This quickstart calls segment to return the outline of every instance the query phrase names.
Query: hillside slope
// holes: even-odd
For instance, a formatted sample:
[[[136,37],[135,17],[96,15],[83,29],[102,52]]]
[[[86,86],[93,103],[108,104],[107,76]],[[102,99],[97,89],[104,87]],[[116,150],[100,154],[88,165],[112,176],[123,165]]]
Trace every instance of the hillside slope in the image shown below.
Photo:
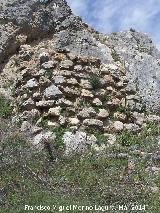
[[[117,212],[121,210],[121,204],[127,213],[140,211],[150,213],[160,212],[159,200],[160,180],[160,88],[160,53],[146,34],[138,32],[132,29],[124,32],[111,33],[104,35],[91,28],[78,17],[74,15],[65,0],[32,1],[26,0],[0,0],[0,157],[0,169],[2,174],[0,181],[0,200],[3,213],[39,212],[36,206],[43,205],[47,212],[67,211],[67,206],[71,204],[69,212],[77,212],[84,206],[82,212]],[[73,205],[77,205],[73,211]]]
[[[38,1],[15,1],[1,1],[2,9],[0,13],[1,26],[1,49],[0,58],[1,62],[11,54],[15,53],[19,48],[22,43],[29,43],[36,39],[37,40],[46,37],[50,35],[54,36],[53,45],[53,49],[63,48],[67,48],[76,55],[92,57],[96,57],[100,59],[105,63],[122,63],[126,70],[126,74],[130,85],[137,88],[137,91],[142,98],[145,104],[152,110],[159,110],[160,100],[160,90],[159,86],[160,78],[160,68],[159,64],[160,54],[153,44],[150,38],[142,33],[136,32],[133,30],[115,34],[110,34],[106,36],[98,33],[83,23],[79,17],[74,16],[65,1],[48,1],[45,3]],[[119,57],[113,58],[116,53]]]

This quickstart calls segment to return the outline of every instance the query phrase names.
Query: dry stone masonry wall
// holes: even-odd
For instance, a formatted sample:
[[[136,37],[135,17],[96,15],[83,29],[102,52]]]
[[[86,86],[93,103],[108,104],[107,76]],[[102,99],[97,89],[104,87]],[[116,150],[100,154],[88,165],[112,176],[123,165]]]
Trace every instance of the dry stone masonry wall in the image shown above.
[[[105,148],[105,145],[97,146],[98,142],[97,136],[103,136],[104,141],[111,145],[116,144],[116,136],[124,132],[131,132],[138,135],[146,125],[151,122],[159,124],[160,120],[160,116],[156,115],[160,109],[160,53],[155,47],[149,37],[132,29],[124,32],[103,35],[97,32],[82,21],[80,17],[76,17],[71,11],[65,0],[36,1],[16,0],[0,1],[0,82],[1,86],[0,90],[0,94],[12,100],[13,114],[12,122],[20,122],[22,131],[29,133],[33,145],[43,144],[44,140],[47,141],[51,138],[55,143],[57,128],[58,133],[65,144],[65,150],[66,154],[82,150],[89,146],[93,146],[97,150]]]
[[[136,93],[136,91],[128,87],[128,81],[124,73],[124,67],[113,64],[103,64],[98,58],[78,57],[72,54],[71,54],[69,50],[64,51],[60,50],[57,52],[53,51],[50,53],[46,51],[33,56],[33,52],[31,51],[29,46],[22,46],[17,61],[23,61],[19,65],[20,73],[20,77],[15,84],[14,91],[14,112],[18,114],[20,113],[24,119],[29,118],[32,114],[38,118],[33,118],[33,122],[35,125],[39,125],[44,122],[49,126],[55,127],[62,125],[66,127],[75,128],[82,130],[93,128],[98,129],[102,132],[120,132],[123,130],[130,130],[137,133],[143,125],[145,109],[140,98]],[[27,65],[26,67],[23,60],[28,60]],[[119,72],[114,73],[115,70],[119,70]]]

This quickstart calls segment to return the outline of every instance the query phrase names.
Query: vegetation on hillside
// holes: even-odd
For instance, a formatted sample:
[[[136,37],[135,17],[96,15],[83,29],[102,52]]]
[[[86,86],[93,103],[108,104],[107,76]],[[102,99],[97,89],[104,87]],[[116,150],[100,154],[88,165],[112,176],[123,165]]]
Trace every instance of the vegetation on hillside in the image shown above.
[[[111,210],[111,207],[122,208],[129,208],[125,212],[130,213],[133,208],[141,210],[141,212],[154,213],[160,212],[160,197],[157,188],[160,187],[160,178],[158,174],[150,169],[157,166],[157,162],[153,157],[158,150],[158,146],[156,138],[160,132],[160,127],[156,124],[149,124],[140,134],[135,134],[127,132],[118,135],[118,140],[119,146],[115,145],[109,148],[104,152],[100,154],[95,153],[93,150],[89,150],[84,154],[68,157],[58,154],[61,148],[58,144],[62,145],[62,137],[64,130],[58,129],[56,131],[57,137],[55,143],[51,144],[55,158],[51,159],[46,149],[38,150],[31,146],[28,139],[21,133],[18,127],[14,126],[8,125],[9,121],[1,117],[0,128],[0,138],[1,162],[0,166],[1,172],[0,186],[1,190],[1,212],[5,213],[42,212],[35,208],[40,205],[48,209],[44,212],[58,212],[63,210],[63,206],[73,205],[86,206],[93,206],[97,205],[98,210],[92,210],[91,212],[100,212],[105,208],[110,207],[106,212],[118,212]],[[100,142],[105,143],[106,138],[102,137],[97,131],[97,135]],[[79,212],[71,210],[68,212]],[[85,209],[83,212],[90,212]]]

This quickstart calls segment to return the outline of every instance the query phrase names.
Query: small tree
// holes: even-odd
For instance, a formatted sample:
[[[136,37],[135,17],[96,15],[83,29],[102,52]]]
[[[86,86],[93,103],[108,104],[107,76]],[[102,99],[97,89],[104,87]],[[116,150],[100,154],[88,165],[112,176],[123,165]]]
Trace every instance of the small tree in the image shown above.
[[[101,82],[99,76],[95,74],[93,74],[91,75],[89,80],[91,85],[94,90],[99,89],[101,86]]]

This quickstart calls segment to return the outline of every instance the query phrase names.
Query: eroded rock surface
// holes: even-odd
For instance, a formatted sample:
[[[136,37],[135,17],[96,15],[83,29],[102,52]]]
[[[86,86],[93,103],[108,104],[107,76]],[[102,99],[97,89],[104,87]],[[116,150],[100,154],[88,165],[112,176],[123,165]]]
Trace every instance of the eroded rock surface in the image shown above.
[[[1,1],[0,4],[1,9],[0,16],[0,62],[2,62],[12,54],[18,51],[19,47],[23,44],[44,38],[50,36],[54,36],[51,40],[52,49],[63,52],[70,52],[70,58],[62,63],[60,68],[67,69],[72,65],[72,59],[74,60],[74,55],[79,56],[95,57],[99,59],[108,66],[115,78],[117,79],[120,71],[117,67],[117,64],[122,64],[127,78],[129,82],[128,87],[128,91],[137,91],[140,96],[147,107],[157,112],[160,108],[160,53],[152,43],[151,39],[145,34],[137,32],[132,29],[128,31],[117,33],[111,33],[107,35],[103,35],[92,29],[82,22],[82,20],[74,15],[67,4],[64,0],[39,1],[39,0],[30,1],[23,0]],[[45,68],[52,65],[47,61],[49,60],[48,55],[43,55],[41,52],[40,59],[41,62],[47,58],[46,64],[41,67]],[[84,90],[89,88],[89,84],[86,82],[82,82],[85,86]],[[78,64],[77,71],[82,71]],[[86,92],[85,91],[84,95],[92,95]],[[112,81],[112,79],[104,78],[108,81]],[[25,58],[33,56],[25,55]],[[119,82],[119,88],[123,85]]]
[[[83,23],[81,19],[73,14],[65,0],[31,1],[27,0],[13,0],[11,1],[0,1],[0,65],[1,69],[0,78],[1,87],[0,92],[5,97],[9,96],[12,102],[13,112],[13,122],[18,120],[22,123],[21,130],[31,134],[33,144],[43,143],[43,138],[49,141],[50,136],[45,137],[49,128],[54,131],[63,132],[61,136],[66,147],[66,154],[70,154],[71,152],[82,151],[91,143],[96,150],[102,150],[108,147],[102,144],[99,149],[96,143],[100,134],[101,140],[109,145],[116,145],[116,136],[124,132],[131,132],[137,135],[148,123],[154,123],[159,124],[160,118],[155,113],[160,111],[160,53],[152,43],[151,39],[147,35],[137,32],[133,29],[123,32],[103,35],[90,28],[88,25]],[[93,133],[92,139],[89,139],[88,132]],[[64,128],[66,132],[61,131]]]

